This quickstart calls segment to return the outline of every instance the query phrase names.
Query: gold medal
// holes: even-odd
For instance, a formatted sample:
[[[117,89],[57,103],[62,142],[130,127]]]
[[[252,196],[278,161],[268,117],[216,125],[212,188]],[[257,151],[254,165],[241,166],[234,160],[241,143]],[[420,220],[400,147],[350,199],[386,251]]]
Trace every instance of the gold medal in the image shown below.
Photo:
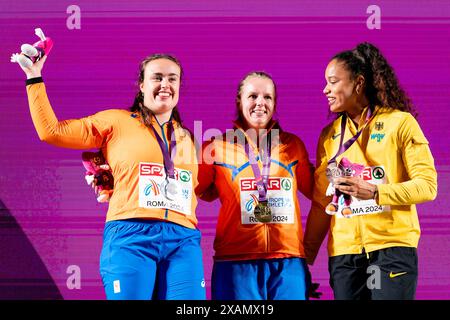
[[[254,209],[254,215],[256,219],[260,222],[267,223],[272,221],[272,217],[271,210],[268,205],[268,202],[266,201],[262,201],[258,203]]]

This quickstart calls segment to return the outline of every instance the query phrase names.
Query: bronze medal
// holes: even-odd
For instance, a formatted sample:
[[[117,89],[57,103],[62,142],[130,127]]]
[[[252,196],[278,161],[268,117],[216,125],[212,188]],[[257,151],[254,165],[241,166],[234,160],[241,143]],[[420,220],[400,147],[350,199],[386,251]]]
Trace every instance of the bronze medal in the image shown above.
[[[262,201],[258,203],[254,209],[254,215],[256,219],[260,222],[267,223],[272,221],[272,217],[271,210],[268,205],[268,202],[266,201]]]
[[[335,179],[342,176],[343,175],[342,170],[343,169],[340,169],[336,162],[332,161],[334,162],[329,163],[326,170],[326,175],[329,182],[333,184]]]

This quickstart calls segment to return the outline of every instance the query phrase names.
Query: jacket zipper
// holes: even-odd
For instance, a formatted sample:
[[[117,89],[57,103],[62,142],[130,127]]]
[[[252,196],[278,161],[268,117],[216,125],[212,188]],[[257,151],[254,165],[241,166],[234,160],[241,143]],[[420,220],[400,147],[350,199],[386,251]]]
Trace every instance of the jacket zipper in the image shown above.
[[[362,220],[363,216],[358,216],[359,234],[360,232],[361,241],[363,249],[366,253],[367,260],[368,258],[369,260],[369,253],[367,252],[366,251],[364,239],[363,224]]]
[[[164,124],[160,125],[158,122],[158,124],[160,127],[164,143],[165,143],[166,149],[169,153],[169,150],[170,152],[167,140],[166,135],[164,128]],[[166,207],[165,212],[164,218],[167,219],[168,219],[168,210]]]

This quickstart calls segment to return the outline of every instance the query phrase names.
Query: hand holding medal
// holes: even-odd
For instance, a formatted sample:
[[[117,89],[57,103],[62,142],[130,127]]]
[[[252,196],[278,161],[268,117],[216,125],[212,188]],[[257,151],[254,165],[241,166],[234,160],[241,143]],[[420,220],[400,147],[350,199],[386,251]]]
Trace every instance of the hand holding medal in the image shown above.
[[[330,215],[335,215],[339,210],[339,205],[338,201],[341,195],[344,197],[344,207],[341,211],[341,214],[345,217],[351,217],[352,211],[350,207],[352,193],[349,193],[345,183],[341,177],[348,176],[355,174],[354,171],[358,171],[357,176],[364,168],[364,166],[356,164],[352,164],[349,160],[344,157],[338,166],[336,158],[350,148],[353,144],[356,141],[373,117],[371,109],[369,108],[367,113],[365,122],[355,135],[344,143],[344,139],[347,117],[345,114],[341,117],[341,127],[339,147],[335,156],[328,161],[326,172],[327,179],[329,180],[330,184],[325,195],[333,195],[332,201],[325,207],[325,212]],[[348,171],[349,167],[352,170]]]

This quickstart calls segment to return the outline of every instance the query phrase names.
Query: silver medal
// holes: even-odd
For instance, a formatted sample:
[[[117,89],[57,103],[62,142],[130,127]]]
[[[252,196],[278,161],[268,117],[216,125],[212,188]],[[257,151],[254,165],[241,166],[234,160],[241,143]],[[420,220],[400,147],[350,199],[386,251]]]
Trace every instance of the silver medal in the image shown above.
[[[162,187],[163,193],[165,197],[169,200],[174,201],[178,195],[179,196],[181,192],[179,185],[176,180],[171,178],[168,178],[163,182]]]

